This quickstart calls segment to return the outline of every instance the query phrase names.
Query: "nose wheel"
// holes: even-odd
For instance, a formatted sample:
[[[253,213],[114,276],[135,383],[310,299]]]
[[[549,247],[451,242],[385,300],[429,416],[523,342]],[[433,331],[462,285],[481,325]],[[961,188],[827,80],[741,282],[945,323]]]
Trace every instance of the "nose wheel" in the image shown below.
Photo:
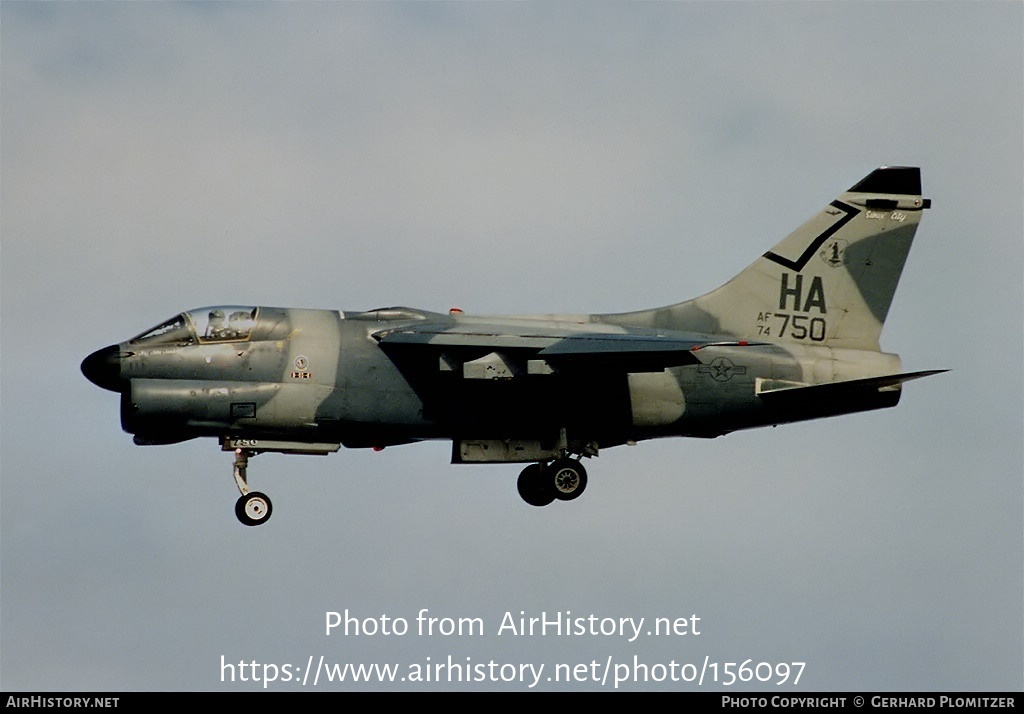
[[[268,496],[258,491],[250,491],[247,484],[247,471],[248,459],[255,453],[247,449],[235,448],[234,475],[236,484],[241,494],[235,505],[235,513],[240,522],[247,526],[254,526],[263,524],[269,519],[272,513],[272,503]]]
[[[264,493],[254,491],[241,496],[236,502],[235,513],[240,522],[248,526],[260,525],[268,520],[272,512],[272,504],[269,498]]]

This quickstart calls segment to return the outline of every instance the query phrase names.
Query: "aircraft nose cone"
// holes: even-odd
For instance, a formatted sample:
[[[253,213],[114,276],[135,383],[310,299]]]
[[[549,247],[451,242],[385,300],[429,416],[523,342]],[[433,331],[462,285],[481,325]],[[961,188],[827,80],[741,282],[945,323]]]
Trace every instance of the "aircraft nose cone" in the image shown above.
[[[120,375],[121,363],[120,351],[118,345],[112,345],[96,351],[84,359],[81,365],[82,373],[92,382],[102,388],[112,391],[120,391],[121,383]]]

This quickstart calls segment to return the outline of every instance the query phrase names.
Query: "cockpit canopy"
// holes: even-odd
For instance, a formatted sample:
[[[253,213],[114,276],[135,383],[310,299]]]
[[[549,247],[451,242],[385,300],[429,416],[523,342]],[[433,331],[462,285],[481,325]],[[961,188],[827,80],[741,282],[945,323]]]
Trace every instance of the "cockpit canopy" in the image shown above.
[[[129,344],[144,345],[190,345],[200,343],[212,343],[242,341],[250,339],[256,320],[259,308],[239,306],[218,306],[198,309],[180,314],[129,340]]]

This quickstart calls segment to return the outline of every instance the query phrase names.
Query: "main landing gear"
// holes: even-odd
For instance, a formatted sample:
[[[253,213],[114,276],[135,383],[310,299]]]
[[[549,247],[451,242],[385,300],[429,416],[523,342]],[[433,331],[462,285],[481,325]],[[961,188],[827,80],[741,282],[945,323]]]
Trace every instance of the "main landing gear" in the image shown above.
[[[546,506],[556,499],[566,501],[575,499],[583,493],[587,484],[587,472],[579,460],[567,457],[561,457],[549,463],[545,462],[528,465],[521,473],[517,482],[518,491],[523,500],[533,506]]]
[[[263,524],[269,519],[272,513],[272,503],[268,496],[258,491],[250,491],[247,484],[246,475],[248,460],[255,453],[247,449],[235,448],[234,477],[241,494],[235,505],[235,513],[240,522],[247,526],[254,526]]]

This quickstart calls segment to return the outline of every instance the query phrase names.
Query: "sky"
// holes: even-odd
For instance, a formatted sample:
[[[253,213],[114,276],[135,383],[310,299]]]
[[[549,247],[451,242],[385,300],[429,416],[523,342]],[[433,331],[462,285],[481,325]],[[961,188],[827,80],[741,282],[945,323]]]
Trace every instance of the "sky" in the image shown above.
[[[1024,451],[1024,277],[1024,5],[1018,2],[944,3],[4,3],[0,9],[0,685],[6,691],[646,690],[736,692],[1020,690],[1024,684]],[[84,356],[197,306],[243,304],[361,310],[390,305],[491,314],[615,312],[675,303],[717,287],[879,165],[919,165],[932,208],[924,217],[881,339],[908,370],[952,370],[908,385],[897,408],[700,440],[671,439],[609,449],[587,464],[590,484],[580,500],[532,509],[516,495],[517,465],[450,465],[450,444],[439,442],[318,457],[262,455],[250,462],[249,482],[274,500],[273,519],[256,529],[237,523],[230,457],[212,440],[139,448],[119,428],[117,395],[93,387],[78,370]],[[521,631],[520,617],[583,620],[585,632]],[[348,666],[394,666],[395,682],[357,681]],[[678,627],[652,635],[658,617]]]

